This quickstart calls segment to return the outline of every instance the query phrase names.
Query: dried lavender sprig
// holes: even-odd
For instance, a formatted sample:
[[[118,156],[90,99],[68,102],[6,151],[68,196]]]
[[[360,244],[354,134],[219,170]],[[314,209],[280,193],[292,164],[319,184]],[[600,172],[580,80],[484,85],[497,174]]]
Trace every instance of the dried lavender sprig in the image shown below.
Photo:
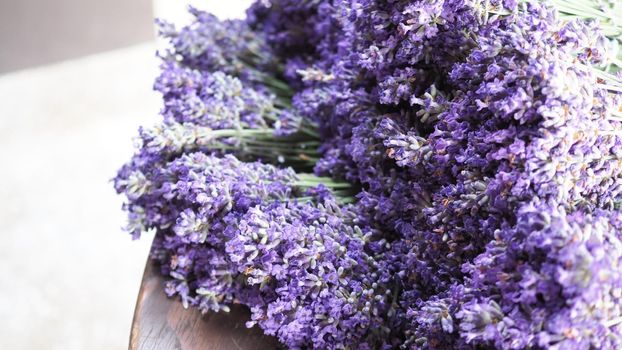
[[[131,233],[136,236],[150,228],[165,229],[171,227],[179,234],[195,228],[198,222],[191,218],[200,214],[204,223],[209,226],[220,217],[235,208],[242,210],[253,204],[292,200],[299,197],[307,201],[307,197],[320,198],[331,193],[331,189],[337,190],[331,195],[347,195],[350,185],[328,179],[318,179],[310,174],[299,175],[290,168],[280,169],[272,165],[259,162],[246,163],[242,162],[232,155],[221,157],[196,152],[181,155],[177,158],[152,168],[145,168],[135,163],[124,166],[115,179],[115,187],[118,192],[126,195],[128,201],[125,207],[129,214]],[[198,237],[192,236],[189,240],[194,241]],[[181,222],[180,215],[186,217]]]
[[[468,301],[458,306],[457,318],[461,320],[460,333],[470,344],[490,344],[502,348],[530,348],[535,346],[545,348],[572,349],[596,348],[601,349],[618,349],[621,345],[619,318],[622,313],[620,290],[622,283],[619,272],[621,260],[621,213],[599,210],[589,213],[580,210],[568,214],[556,203],[542,203],[537,200],[519,209],[519,219],[516,227],[500,230],[493,241],[488,244],[487,251],[464,269],[473,271],[471,290],[464,298]]]
[[[267,92],[259,86],[251,86],[235,77],[220,71],[208,72],[182,66],[178,63],[166,62],[161,66],[162,71],[155,83],[154,88],[163,94],[164,106],[162,113],[165,121],[190,122],[215,129],[240,128],[249,128],[254,129],[271,127],[276,129],[276,135],[287,135],[299,132],[304,133],[311,137],[319,138],[316,127],[306,119],[300,117],[292,109],[288,101]]]
[[[172,48],[162,56],[165,61],[180,62],[190,67],[208,71],[222,71],[240,78],[248,83],[259,83],[272,89],[276,94],[287,98],[291,97],[292,91],[286,83],[277,77],[283,70],[282,65],[279,59],[266,44],[264,39],[258,33],[251,31],[245,22],[237,20],[219,20],[216,16],[189,6],[189,11],[195,18],[194,22],[178,31],[173,25],[162,20],[158,21],[161,36],[170,40]]]
[[[207,151],[218,151],[226,153],[233,152],[239,156],[248,156],[265,159],[274,163],[295,162],[307,162],[318,156],[317,149],[319,142],[303,135],[299,136],[277,137],[275,129],[224,129],[214,130],[208,127],[187,123],[168,122],[149,128],[142,128],[140,134],[142,144],[139,149],[145,156],[158,157],[165,159],[175,155],[198,150]]]
[[[362,225],[361,215],[354,206],[338,206],[331,198],[317,204],[281,203],[251,208],[240,220],[234,233],[226,243],[226,250],[230,259],[246,279],[245,284],[258,289],[265,296],[251,305],[252,319],[249,325],[258,324],[268,334],[277,336],[282,343],[291,348],[328,349],[357,348],[378,348],[387,344],[390,329],[383,325],[392,301],[393,293],[386,272],[382,270],[384,254],[388,246],[379,233]]]

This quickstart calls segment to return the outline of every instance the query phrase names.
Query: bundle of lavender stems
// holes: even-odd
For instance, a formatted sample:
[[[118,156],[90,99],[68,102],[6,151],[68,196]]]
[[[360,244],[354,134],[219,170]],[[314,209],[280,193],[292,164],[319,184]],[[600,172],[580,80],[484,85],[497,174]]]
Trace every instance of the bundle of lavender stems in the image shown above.
[[[161,72],[154,85],[164,98],[160,122],[140,129],[135,154],[114,179],[115,189],[126,197],[127,229],[136,239],[146,232],[156,232],[151,255],[166,278],[165,292],[187,306],[206,312],[227,312],[231,304],[244,304],[252,311],[248,327],[258,326],[288,349],[622,349],[622,53],[622,3],[617,0],[262,0],[250,6],[245,20],[224,20],[190,7],[195,21],[181,29],[159,20],[160,35],[168,40],[168,48],[159,52]]]

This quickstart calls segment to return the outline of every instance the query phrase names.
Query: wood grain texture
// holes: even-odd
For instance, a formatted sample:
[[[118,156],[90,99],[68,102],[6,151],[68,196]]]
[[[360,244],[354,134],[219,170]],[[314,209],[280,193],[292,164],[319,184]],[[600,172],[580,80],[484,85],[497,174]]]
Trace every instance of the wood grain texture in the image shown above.
[[[260,329],[256,327],[250,329],[246,328],[245,323],[250,318],[250,313],[246,307],[239,305],[232,306],[230,313],[210,313],[203,315],[196,309],[184,309],[179,299],[168,299],[163,290],[163,279],[160,275],[157,267],[153,262],[148,261],[145,270],[136,306],[131,332],[129,350],[252,350],[280,349],[276,339],[263,335]]]

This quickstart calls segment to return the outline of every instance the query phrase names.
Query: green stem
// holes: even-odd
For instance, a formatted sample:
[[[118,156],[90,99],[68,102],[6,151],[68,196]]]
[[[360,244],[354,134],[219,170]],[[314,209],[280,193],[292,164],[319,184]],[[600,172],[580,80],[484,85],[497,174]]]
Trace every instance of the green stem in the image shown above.
[[[334,189],[346,189],[351,188],[351,185],[348,183],[323,182],[314,182],[298,181],[294,181],[294,186],[306,188],[316,187],[319,185],[323,185],[329,188]]]
[[[216,130],[210,129],[209,134],[214,136],[216,138],[228,137],[237,136],[239,137],[244,136],[272,136],[274,131],[275,130],[269,129],[220,129]]]
[[[552,4],[560,12],[560,18],[567,20],[572,20],[581,19],[579,20],[592,19],[597,20],[599,27],[604,35],[612,42],[612,46],[616,41],[622,44],[622,22],[619,21],[622,19],[622,7],[619,2],[618,4],[611,3],[612,7],[608,7],[606,3],[602,3],[592,0],[552,0]],[[610,57],[606,67],[602,71],[608,71],[615,72],[622,69],[622,51],[614,57]],[[605,78],[609,81],[619,81],[619,78]]]
[[[613,92],[622,93],[622,87],[618,86],[609,85],[605,84],[596,84],[596,86],[598,86],[600,88],[606,89]]]
[[[569,1],[556,0],[552,0],[552,2],[555,6],[558,11],[576,15],[580,16],[584,16],[587,14],[591,15],[592,17],[604,19],[610,19],[610,17],[605,14],[601,11],[595,9],[591,7],[580,4],[573,3]]]
[[[357,198],[351,197],[340,197],[336,196],[337,201],[342,204],[346,204],[355,202]],[[306,197],[300,197],[295,199],[300,203],[307,203],[316,200],[316,199],[317,198],[308,196]]]

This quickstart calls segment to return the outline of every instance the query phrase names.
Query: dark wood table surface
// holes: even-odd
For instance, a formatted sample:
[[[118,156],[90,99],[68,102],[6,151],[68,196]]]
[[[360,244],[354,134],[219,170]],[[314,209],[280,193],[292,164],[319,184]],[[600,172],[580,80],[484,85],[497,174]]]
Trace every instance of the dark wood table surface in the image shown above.
[[[249,318],[250,313],[246,307],[239,305],[232,305],[230,313],[210,313],[203,315],[196,309],[184,309],[179,299],[168,299],[163,290],[163,279],[159,273],[158,267],[149,260],[146,266],[138,297],[132,325],[129,350],[175,350],[179,349],[188,350],[264,350],[280,348],[276,339],[262,334],[261,330],[256,327],[250,329],[246,328],[245,323]]]

